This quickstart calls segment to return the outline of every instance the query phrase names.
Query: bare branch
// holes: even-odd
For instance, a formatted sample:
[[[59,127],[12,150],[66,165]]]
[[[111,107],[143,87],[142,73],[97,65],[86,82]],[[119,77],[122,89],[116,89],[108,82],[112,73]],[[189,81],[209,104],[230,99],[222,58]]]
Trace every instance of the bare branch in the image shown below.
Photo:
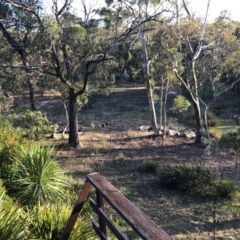
[[[107,56],[102,54],[97,57],[97,58],[93,60],[89,60],[85,65],[85,70],[86,72],[84,78],[83,86],[80,90],[75,93],[75,95],[76,97],[84,93],[86,89],[88,81],[89,76],[95,72],[89,70],[91,65],[97,64],[101,62],[107,61],[115,59],[113,56],[107,57],[105,57]]]
[[[18,65],[4,64],[0,64],[0,67],[7,68],[20,69],[29,71],[33,71],[37,70],[41,71],[41,67],[40,66],[26,65]]]
[[[185,2],[185,0],[182,0],[183,4],[183,6],[188,16],[188,20],[191,21],[192,17]]]

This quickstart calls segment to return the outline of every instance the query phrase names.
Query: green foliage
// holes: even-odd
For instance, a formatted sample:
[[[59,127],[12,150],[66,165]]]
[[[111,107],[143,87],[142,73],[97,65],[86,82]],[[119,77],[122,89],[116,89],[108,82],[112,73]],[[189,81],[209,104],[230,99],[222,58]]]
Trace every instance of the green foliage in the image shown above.
[[[215,190],[216,192],[216,196],[221,198],[228,199],[232,199],[230,198],[234,197],[238,190],[238,187],[236,183],[232,181],[227,179],[225,179],[218,181],[216,184]]]
[[[208,126],[211,127],[215,127],[219,125],[219,119],[213,112],[209,111],[207,112],[207,116]]]
[[[12,163],[16,160],[15,157],[16,150],[18,150],[23,146],[27,144],[27,140],[21,137],[21,136],[12,126],[7,120],[2,117],[0,117],[0,178],[4,179],[5,180],[9,180],[11,177],[11,173]]]
[[[146,160],[148,161],[144,161],[142,165],[143,170],[147,172],[156,172],[159,168],[159,167],[158,163],[152,160]]]
[[[24,112],[20,112],[19,114],[13,114],[12,117],[13,125],[22,129],[26,132],[26,137],[30,139],[40,139],[43,135],[52,131],[51,125],[46,116],[39,111],[35,111],[35,112],[28,110]]]
[[[56,240],[60,239],[61,234],[67,222],[70,215],[71,215],[72,207],[62,202],[58,204],[46,205],[40,206],[36,206],[30,211],[28,219],[28,224],[29,234],[31,238],[37,239],[41,239]],[[94,239],[96,238],[95,233],[91,225],[91,220],[90,215],[81,213],[76,222],[70,237],[70,239],[75,240],[83,240]]]
[[[6,204],[6,198],[4,193],[1,193],[0,198],[0,240],[10,240],[27,239],[25,231],[24,232],[25,226],[25,221],[22,217],[22,210],[17,208],[17,206],[13,203],[9,201]]]
[[[204,195],[211,192],[214,185],[215,176],[211,171],[206,169],[199,166],[195,167],[184,166],[180,165],[181,166],[176,166],[170,167],[165,171],[161,173],[160,180],[160,185],[166,188],[177,190],[191,194],[197,194]]]
[[[5,195],[6,190],[3,184],[3,182],[0,178],[0,196],[2,196],[2,198],[3,202],[1,206],[4,208],[8,208],[10,204],[11,205],[13,204],[13,200],[6,194]]]
[[[219,140],[220,146],[225,147],[230,147],[234,148],[235,151],[239,151],[240,149],[240,128],[239,128],[235,130],[228,131],[222,134],[221,138]]]
[[[21,204],[34,205],[36,204],[41,205],[46,203],[50,203],[55,202],[61,198],[65,198],[65,189],[70,185],[65,181],[64,175],[55,159],[55,156],[53,156],[53,148],[46,147],[42,147],[37,144],[32,144],[29,146],[21,149],[21,151],[18,151],[16,156],[19,160],[14,163],[15,167],[15,171],[13,175],[13,181],[9,189],[12,196],[16,198]]]
[[[187,99],[183,96],[182,95],[178,95],[174,100],[172,110],[175,113],[182,113],[188,110],[191,105],[191,104],[188,99]]]

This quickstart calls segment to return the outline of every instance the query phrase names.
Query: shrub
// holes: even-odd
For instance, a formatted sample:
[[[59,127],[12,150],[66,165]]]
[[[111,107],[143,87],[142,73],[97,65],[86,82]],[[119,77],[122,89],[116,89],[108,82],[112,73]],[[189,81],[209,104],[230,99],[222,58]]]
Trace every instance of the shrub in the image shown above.
[[[215,188],[216,196],[221,198],[230,199],[237,193],[238,189],[238,187],[236,183],[232,181],[227,179],[223,179],[223,180],[218,181]]]
[[[174,100],[172,110],[175,113],[182,113],[187,111],[191,105],[191,104],[188,99],[187,99],[183,96],[182,95],[178,95]]]
[[[142,165],[143,170],[147,172],[156,172],[159,168],[159,166],[157,162],[150,160],[146,160],[148,161],[144,161]]]
[[[0,178],[4,179],[6,181],[10,179],[11,179],[12,171],[12,163],[16,160],[15,157],[16,150],[22,148],[20,147],[28,144],[28,142],[26,139],[22,138],[20,134],[15,130],[7,120],[3,120],[1,116],[0,118]]]
[[[222,134],[222,131],[220,129],[214,128],[210,128],[209,132],[210,131],[211,138],[212,137],[216,139],[220,139]]]
[[[240,128],[237,128],[239,129],[229,131],[222,134],[222,135],[219,141],[220,145],[224,146],[225,147],[233,147],[234,149],[234,150],[238,151],[240,147]]]
[[[3,192],[0,196],[0,240],[9,240],[28,239],[26,238],[25,225],[25,219],[22,218],[22,213],[21,209],[18,209],[16,205],[10,201],[6,200],[6,196]]]
[[[64,203],[57,204],[48,205],[40,206],[35,206],[30,213],[29,220],[28,228],[30,233],[28,237],[39,239],[57,240],[59,239],[68,220],[71,214],[72,208]],[[71,239],[75,240],[82,239],[80,240],[96,239],[95,233],[91,225],[91,220],[90,215],[86,214],[80,214],[76,222],[71,235]]]
[[[217,126],[219,121],[217,116],[213,113],[210,111],[207,112],[207,117],[208,127],[216,127]]]
[[[37,144],[32,144],[28,147],[24,148],[17,152],[17,156],[16,157],[20,160],[15,162],[15,171],[13,177],[13,181],[9,189],[12,196],[19,200],[23,204],[27,204],[34,205],[36,204],[41,205],[48,202],[55,202],[60,198],[64,198],[65,194],[65,190],[69,185],[65,179],[64,175],[55,159],[55,156],[53,156],[53,148],[46,147],[42,147]]]
[[[161,176],[160,177],[160,185],[167,188],[189,193],[192,194],[197,194],[204,195],[211,192],[214,185],[215,175],[209,170],[203,168],[199,166],[195,167],[183,166],[176,166],[172,167],[169,167],[166,171],[162,172]]]
[[[52,131],[51,125],[46,116],[39,111],[35,111],[35,112],[28,110],[27,111],[12,115],[12,119],[13,123],[14,126],[22,129],[26,132],[25,136],[30,139],[38,139],[42,138],[43,135]]]

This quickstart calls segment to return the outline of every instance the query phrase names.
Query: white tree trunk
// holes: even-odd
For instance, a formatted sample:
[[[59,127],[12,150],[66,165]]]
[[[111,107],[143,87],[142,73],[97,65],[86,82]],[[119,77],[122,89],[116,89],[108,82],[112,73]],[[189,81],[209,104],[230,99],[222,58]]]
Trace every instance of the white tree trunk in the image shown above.
[[[157,123],[156,112],[154,103],[153,92],[153,88],[151,83],[150,70],[150,62],[148,58],[148,54],[146,46],[145,37],[144,31],[140,31],[139,34],[139,40],[141,44],[144,56],[145,77],[147,88],[148,98],[150,113],[151,121],[151,125],[156,135],[159,135],[160,132]]]

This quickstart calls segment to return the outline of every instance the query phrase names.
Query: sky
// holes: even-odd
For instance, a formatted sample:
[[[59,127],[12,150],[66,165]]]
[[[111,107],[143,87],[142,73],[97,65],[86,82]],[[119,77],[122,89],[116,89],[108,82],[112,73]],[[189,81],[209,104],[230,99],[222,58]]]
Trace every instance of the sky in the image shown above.
[[[236,20],[240,21],[240,0],[211,0],[211,2],[209,10],[208,21],[212,21],[219,16],[221,11],[226,10],[229,12],[231,17],[235,20]],[[208,0],[188,0],[190,3],[190,9],[194,11],[196,16],[199,16],[204,17],[206,12],[207,4]],[[81,1],[79,0],[73,0],[73,6],[75,9],[79,6]],[[87,2],[93,2],[91,3],[98,1],[98,5],[102,5],[100,4],[105,0],[87,0]],[[43,0],[44,2],[48,2],[48,6],[51,5],[51,0]],[[58,1],[61,2],[61,0]]]
[[[208,20],[212,21],[213,20],[219,16],[221,11],[226,10],[228,10],[230,14],[231,17],[235,20],[236,20],[240,21],[240,0],[211,0],[209,11]],[[195,12],[196,12],[196,16],[205,16],[207,5],[208,0],[190,0],[190,5]]]

